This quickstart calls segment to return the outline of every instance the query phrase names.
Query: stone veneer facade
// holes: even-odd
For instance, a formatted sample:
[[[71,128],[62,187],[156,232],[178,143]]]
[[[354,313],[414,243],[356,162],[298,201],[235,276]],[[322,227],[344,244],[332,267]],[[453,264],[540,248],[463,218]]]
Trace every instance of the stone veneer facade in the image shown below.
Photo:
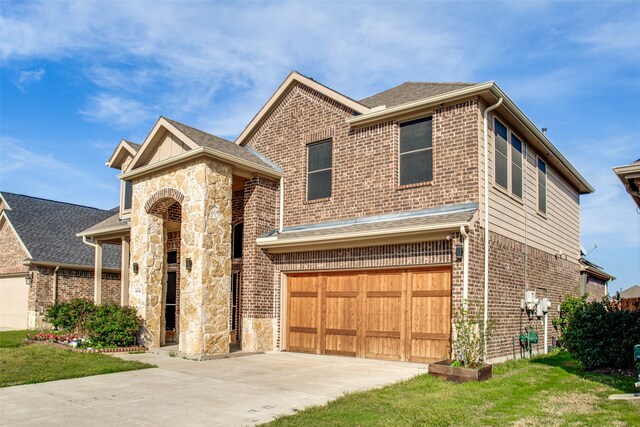
[[[164,223],[167,208],[178,201],[182,207],[182,220],[180,253],[181,257],[179,286],[180,290],[179,351],[187,354],[202,355],[228,352],[229,334],[228,328],[231,263],[230,259],[232,178],[231,167],[208,159],[199,159],[177,165],[133,180],[133,200],[131,220],[131,265],[136,262],[139,267],[138,275],[130,271],[130,305],[135,306],[145,322],[140,338],[146,346],[157,347],[164,343],[164,319],[163,306],[166,295],[166,248],[167,232]],[[192,268],[189,272],[185,266],[187,257],[192,260]]]

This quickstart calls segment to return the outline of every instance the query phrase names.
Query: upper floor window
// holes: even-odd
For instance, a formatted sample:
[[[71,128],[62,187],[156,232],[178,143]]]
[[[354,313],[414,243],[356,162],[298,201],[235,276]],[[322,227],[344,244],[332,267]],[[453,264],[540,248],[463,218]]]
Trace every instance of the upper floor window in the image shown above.
[[[507,127],[498,120],[496,118],[494,128],[495,132],[494,179],[496,184],[520,198],[522,197],[522,179],[523,175],[522,166],[522,162],[523,142],[513,133],[508,131]]]
[[[167,263],[170,264],[176,264],[177,262],[177,251],[175,250],[171,250],[167,251]]]
[[[401,186],[432,181],[433,177],[432,127],[432,117],[427,117],[400,124],[399,165],[399,182]]]
[[[132,206],[132,183],[129,181],[124,181],[123,192],[123,209],[126,210],[130,210]]]
[[[538,210],[542,213],[546,214],[547,210],[547,170],[546,163],[542,159],[538,158]]]
[[[307,200],[316,200],[331,197],[332,171],[332,139],[322,141],[308,145],[307,150],[307,157],[308,161],[307,170]]]

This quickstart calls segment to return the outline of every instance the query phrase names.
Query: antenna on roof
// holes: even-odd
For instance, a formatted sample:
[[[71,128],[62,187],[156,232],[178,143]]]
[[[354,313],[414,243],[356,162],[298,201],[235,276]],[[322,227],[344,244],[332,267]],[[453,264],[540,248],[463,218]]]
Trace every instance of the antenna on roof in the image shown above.
[[[544,136],[545,134],[545,137],[547,133],[547,129],[546,127],[542,127],[541,130]]]
[[[597,244],[596,245],[595,243],[589,252],[585,254],[585,258],[587,256],[594,251],[598,247]]]

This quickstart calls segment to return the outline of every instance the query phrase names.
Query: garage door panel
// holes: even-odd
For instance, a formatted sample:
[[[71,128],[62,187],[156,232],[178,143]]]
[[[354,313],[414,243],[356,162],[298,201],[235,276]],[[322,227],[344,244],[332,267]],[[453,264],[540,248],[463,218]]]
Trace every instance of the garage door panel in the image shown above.
[[[289,350],[393,360],[407,360],[425,362],[446,357],[450,354],[451,282],[450,269],[432,269],[318,273],[290,276],[288,282],[289,295],[288,308],[288,337],[287,346]]]
[[[4,277],[0,279],[0,326],[4,328],[15,329],[26,329],[27,325],[27,314],[29,287],[25,283],[24,277]]]

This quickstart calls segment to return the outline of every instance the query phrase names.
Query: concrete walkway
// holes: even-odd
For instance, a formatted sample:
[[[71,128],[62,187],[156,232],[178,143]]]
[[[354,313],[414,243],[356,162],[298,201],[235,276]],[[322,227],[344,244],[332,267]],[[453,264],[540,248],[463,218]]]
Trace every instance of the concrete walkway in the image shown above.
[[[198,362],[159,354],[119,355],[124,359],[133,359],[155,364],[158,368],[37,384],[11,387],[0,389],[0,425],[62,425],[66,424],[100,426],[130,425],[159,426],[189,426],[193,425],[222,426],[250,425],[267,422],[280,415],[291,414],[311,405],[321,405],[348,392],[370,389],[399,381],[427,372],[426,365],[292,353],[272,353]]]

